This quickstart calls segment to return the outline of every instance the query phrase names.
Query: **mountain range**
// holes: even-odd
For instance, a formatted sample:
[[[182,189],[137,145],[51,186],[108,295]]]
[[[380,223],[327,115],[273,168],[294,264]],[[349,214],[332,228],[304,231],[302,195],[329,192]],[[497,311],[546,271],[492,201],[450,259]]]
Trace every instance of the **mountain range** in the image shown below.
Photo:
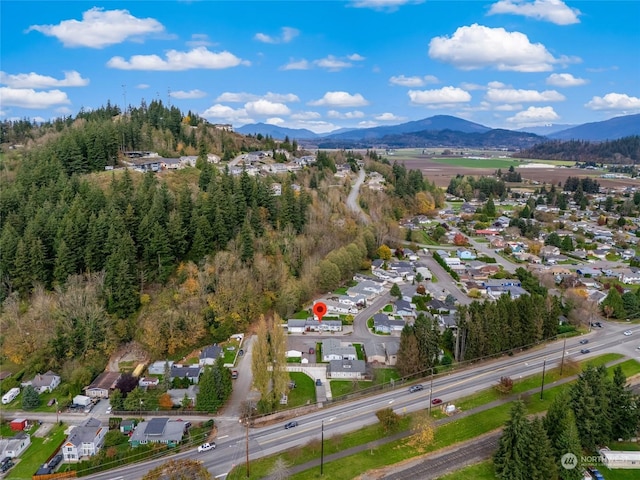
[[[292,129],[262,123],[245,125],[236,129],[237,133],[269,136],[276,139],[293,138],[303,145],[313,145],[319,148],[355,148],[380,147],[384,146],[393,148],[442,146],[516,148],[524,148],[553,139],[562,140],[578,140],[598,142],[617,139],[640,134],[640,114],[610,118],[609,120],[578,125],[548,125],[518,130],[494,129],[453,116],[440,115],[396,125],[357,129],[342,129],[319,135],[307,129]]]

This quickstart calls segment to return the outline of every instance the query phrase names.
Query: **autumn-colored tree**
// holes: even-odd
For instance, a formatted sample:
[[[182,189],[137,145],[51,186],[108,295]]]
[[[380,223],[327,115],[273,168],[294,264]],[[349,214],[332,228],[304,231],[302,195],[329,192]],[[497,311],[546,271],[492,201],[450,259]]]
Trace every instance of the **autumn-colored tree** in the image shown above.
[[[190,459],[181,459],[179,460],[171,460],[157,467],[145,474],[142,480],[212,480],[212,475],[200,460]]]
[[[168,393],[163,393],[159,398],[158,403],[159,401],[159,406],[164,409],[172,409],[173,407],[173,401]]]
[[[392,255],[391,249],[386,245],[384,244],[378,248],[377,253],[380,259],[385,260],[383,261],[388,261],[391,259]]]
[[[468,245],[468,239],[462,234],[458,232],[458,233],[455,234],[453,241],[454,245],[459,246],[463,246]]]
[[[400,421],[400,416],[394,412],[392,408],[384,408],[376,412],[377,419],[378,418],[385,433],[389,433],[394,431],[398,428]]]
[[[419,450],[425,450],[433,442],[435,435],[435,425],[432,418],[428,414],[425,410],[415,413],[412,417],[412,423],[411,428],[413,435],[410,437],[409,444]]]
[[[507,394],[511,392],[513,388],[513,381],[510,377],[506,376],[501,376],[500,380],[496,386],[495,387],[498,392],[502,394]]]
[[[421,191],[416,193],[415,197],[416,209],[416,213],[419,214],[425,215],[433,211],[435,207],[435,202],[430,192],[425,192]]]

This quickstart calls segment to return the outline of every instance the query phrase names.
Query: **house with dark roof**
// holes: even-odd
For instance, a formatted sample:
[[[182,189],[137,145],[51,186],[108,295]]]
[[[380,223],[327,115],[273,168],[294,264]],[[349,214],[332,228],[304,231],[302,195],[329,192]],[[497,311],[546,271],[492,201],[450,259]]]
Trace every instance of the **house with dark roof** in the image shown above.
[[[121,376],[120,372],[103,372],[87,387],[85,387],[85,392],[86,396],[94,398],[108,398],[111,391],[114,390],[117,383]]]
[[[170,447],[176,447],[180,442],[184,434],[186,426],[186,422],[181,420],[175,420],[171,421],[167,416],[162,418],[153,418],[147,421],[141,422],[134,431],[129,440],[131,446],[134,447],[150,443],[158,443],[165,444]]]
[[[365,376],[366,370],[366,362],[363,360],[331,360],[327,369],[327,377],[333,379],[361,379]]]
[[[92,416],[84,421],[81,425],[74,427],[67,439],[62,445],[61,451],[65,462],[76,462],[85,457],[95,455],[103,445],[105,436],[109,428],[103,426],[101,421]]]
[[[388,315],[384,313],[378,313],[373,316],[374,324],[374,330],[376,333],[391,334],[398,334],[398,336],[406,324],[404,320],[400,320],[390,319]]]
[[[203,349],[200,354],[199,359],[199,366],[210,365],[214,365],[218,358],[224,357],[224,353],[222,349],[219,345],[215,344]]]
[[[189,366],[173,365],[170,370],[170,378],[172,381],[177,378],[184,379],[188,379],[192,384],[196,384],[199,382],[199,378],[203,371],[203,367],[197,365]]]

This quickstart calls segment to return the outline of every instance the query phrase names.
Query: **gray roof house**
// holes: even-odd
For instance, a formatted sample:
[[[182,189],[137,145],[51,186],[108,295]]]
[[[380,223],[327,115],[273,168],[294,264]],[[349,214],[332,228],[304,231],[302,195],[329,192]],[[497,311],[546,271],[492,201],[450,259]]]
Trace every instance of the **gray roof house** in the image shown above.
[[[320,321],[314,318],[309,318],[305,319],[287,319],[287,329],[288,333],[301,333],[310,331],[321,332],[329,331],[331,332],[342,331],[342,320],[326,320]]]
[[[165,372],[166,365],[168,362],[168,367],[169,369],[176,363],[172,360],[161,360],[153,363],[148,367],[148,373],[151,375],[163,375]]]
[[[171,446],[177,446],[180,442],[184,434],[186,422],[181,420],[170,421],[167,416],[162,418],[153,418],[147,421],[141,422],[134,431],[129,440],[132,448],[142,444],[153,443],[162,443]]]
[[[388,334],[397,333],[399,334],[405,326],[404,320],[391,320],[387,314],[382,313],[378,313],[373,316],[374,324],[374,329],[376,333],[383,333]]]
[[[51,392],[60,384],[61,378],[60,376],[51,371],[49,371],[44,374],[37,374],[33,379],[26,382],[21,383],[21,386],[24,387],[30,385],[40,394],[46,392]]]
[[[199,378],[202,373],[203,369],[201,366],[179,366],[173,365],[170,371],[170,377],[173,381],[174,378],[188,378],[192,383],[196,384],[199,382]]]
[[[210,365],[214,365],[218,358],[224,357],[224,353],[221,347],[216,344],[214,344],[203,349],[200,354],[199,359],[199,366]]]
[[[332,379],[359,379],[363,378],[366,372],[366,362],[363,360],[330,360],[327,371],[328,377]]]
[[[322,353],[323,361],[327,362],[333,360],[357,360],[357,353],[355,347],[351,344],[342,344],[339,339],[331,338],[322,340]]]
[[[22,452],[28,448],[31,443],[31,436],[22,430],[12,437],[6,438],[0,438],[0,458],[17,458]]]
[[[63,443],[61,448],[64,460],[68,462],[73,461],[78,461],[83,457],[95,455],[102,446],[109,427],[103,427],[101,421],[91,416],[80,425],[73,428],[66,441]]]

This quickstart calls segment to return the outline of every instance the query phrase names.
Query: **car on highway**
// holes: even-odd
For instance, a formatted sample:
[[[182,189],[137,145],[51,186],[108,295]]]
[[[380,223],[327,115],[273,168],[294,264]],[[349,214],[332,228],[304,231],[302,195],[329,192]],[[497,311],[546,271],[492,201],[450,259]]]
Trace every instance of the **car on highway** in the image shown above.
[[[590,353],[590,350],[588,349],[581,349],[580,352],[581,354],[585,354]]]
[[[198,452],[204,452],[212,450],[216,448],[216,446],[215,442],[211,443],[205,443],[199,446],[198,448]]]
[[[286,429],[294,428],[294,427],[298,426],[298,422],[296,421],[292,421],[285,424],[284,427]]]
[[[438,398],[433,398],[431,402],[433,405],[437,405],[442,403],[442,399]]]
[[[626,331],[624,331],[624,335],[627,336],[628,336],[632,335],[632,331],[628,330]]]
[[[581,339],[579,343],[581,344],[585,344],[589,343],[589,340],[587,339],[583,339],[582,341]]]
[[[412,393],[423,390],[424,388],[424,386],[420,384],[416,384],[418,385],[414,385],[409,388],[409,392]]]

